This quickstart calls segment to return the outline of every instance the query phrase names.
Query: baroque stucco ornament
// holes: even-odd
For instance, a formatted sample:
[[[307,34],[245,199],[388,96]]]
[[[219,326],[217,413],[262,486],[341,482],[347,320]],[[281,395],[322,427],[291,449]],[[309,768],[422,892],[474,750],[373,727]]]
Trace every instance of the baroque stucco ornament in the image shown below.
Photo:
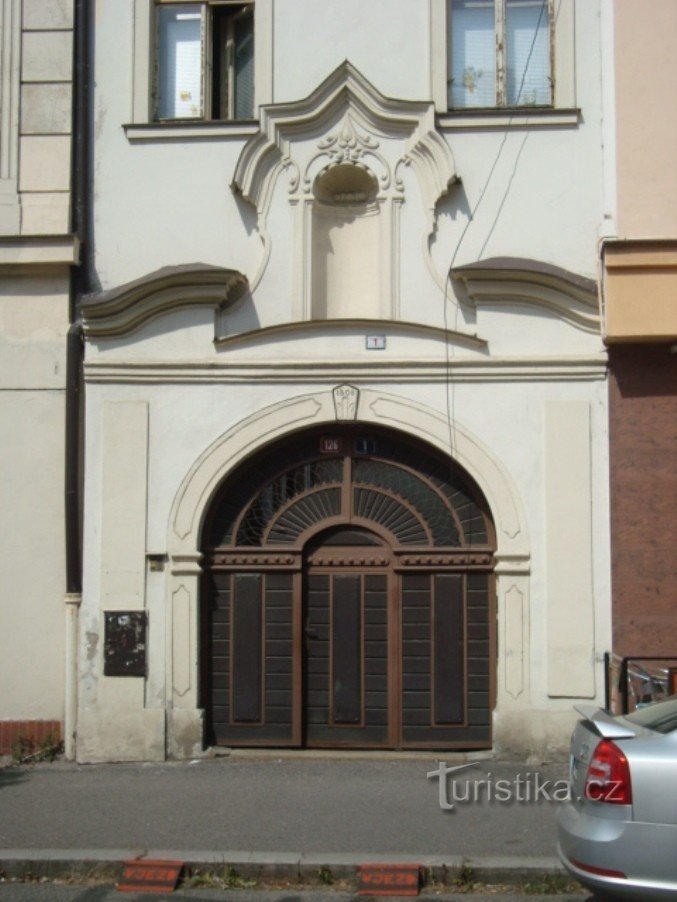
[[[330,135],[318,142],[318,147],[322,150],[326,150],[333,162],[355,162],[364,154],[365,150],[376,150],[379,146],[379,142],[367,134],[361,134],[353,122],[350,116],[346,115],[339,131]]]
[[[384,191],[390,186],[391,178],[390,168],[383,155],[378,152],[379,142],[356,125],[350,114],[346,114],[338,129],[317,143],[318,151],[307,163],[303,181],[304,193],[312,191],[313,179],[319,160],[328,167],[344,164],[355,164],[363,166],[368,169],[373,168],[379,171],[378,179],[380,191]]]
[[[434,105],[428,101],[407,101],[385,97],[350,63],[345,61],[306,98],[296,102],[261,106],[260,131],[245,144],[237,163],[230,188],[256,208],[258,233],[263,245],[263,254],[257,273],[251,281],[251,290],[255,289],[263,276],[268,263],[274,238],[269,215],[274,197],[282,191],[291,205],[306,201],[311,195],[313,182],[318,173],[330,166],[349,164],[364,166],[375,176],[379,188],[378,201],[386,205],[406,201],[423,205],[427,236],[434,232],[436,204],[458,179],[451,148],[436,130]],[[403,173],[407,167],[414,172],[415,180],[406,185]],[[397,256],[393,237],[392,257]]]
[[[359,390],[351,385],[345,384],[333,388],[333,394],[334,404],[337,421],[351,421],[356,419],[359,399]]]
[[[248,287],[247,278],[238,271],[202,264],[167,267],[148,274],[143,277],[110,290],[85,296],[81,305],[85,335],[92,340],[117,337],[133,333],[155,318],[177,309],[189,307],[210,307],[216,311],[232,306]]]
[[[231,187],[255,207],[260,216],[266,214],[275,180],[286,167],[299,168],[299,148],[303,142],[325,131],[328,136],[315,146],[328,150],[336,146],[344,154],[354,142],[373,149],[378,145],[372,134],[378,134],[393,139],[399,144],[391,164],[393,170],[400,164],[412,166],[417,176],[424,205],[430,210],[458,178],[451,149],[435,129],[435,111],[432,103],[398,100],[384,97],[350,62],[345,61],[306,98],[295,102],[262,106],[259,132],[248,141],[240,154]],[[363,128],[359,135],[354,126],[358,120]],[[336,137],[336,123],[344,119]]]
[[[503,257],[483,260],[450,270],[452,279],[463,284],[469,302],[477,307],[487,304],[497,305],[516,304],[526,305],[549,311],[584,332],[599,334],[600,324],[596,282],[590,279],[541,261],[518,258]]]

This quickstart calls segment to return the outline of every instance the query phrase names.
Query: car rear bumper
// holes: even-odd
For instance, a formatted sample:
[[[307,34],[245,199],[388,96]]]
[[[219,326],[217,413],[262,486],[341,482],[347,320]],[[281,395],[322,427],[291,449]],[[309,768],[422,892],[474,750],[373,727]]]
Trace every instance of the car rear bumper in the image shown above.
[[[619,817],[623,812],[617,809],[607,817],[596,816],[588,810],[589,806],[578,808],[570,803],[560,805],[558,812],[558,853],[566,869],[583,884],[593,890],[608,893],[619,899],[632,899],[648,902],[677,898],[677,826],[639,823]]]

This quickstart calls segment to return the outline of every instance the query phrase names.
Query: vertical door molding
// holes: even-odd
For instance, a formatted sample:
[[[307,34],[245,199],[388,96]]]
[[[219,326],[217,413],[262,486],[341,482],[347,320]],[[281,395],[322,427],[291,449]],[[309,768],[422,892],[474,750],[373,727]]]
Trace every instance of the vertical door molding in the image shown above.
[[[529,656],[529,619],[528,576],[522,573],[506,572],[498,574],[497,581],[499,640],[498,656],[501,666],[498,675],[498,692],[501,707],[507,704],[514,706],[528,706],[530,701]]]
[[[166,635],[166,696],[167,718],[167,754],[173,757],[190,757],[201,753],[203,741],[203,711],[198,707],[199,674],[198,633],[198,606],[199,588],[202,571],[200,564],[201,553],[189,555],[171,555],[170,560],[167,600]]]

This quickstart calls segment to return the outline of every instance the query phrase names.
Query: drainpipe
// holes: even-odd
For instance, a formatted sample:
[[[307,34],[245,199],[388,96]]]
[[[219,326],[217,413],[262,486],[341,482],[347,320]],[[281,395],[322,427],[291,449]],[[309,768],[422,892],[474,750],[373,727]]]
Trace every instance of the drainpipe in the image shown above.
[[[80,494],[81,474],[80,459],[81,409],[82,331],[80,323],[74,322],[69,329],[67,339],[67,359],[65,429],[65,499],[66,607],[64,745],[65,756],[70,760],[75,757],[76,745],[79,614],[81,599],[81,533]],[[75,305],[77,298],[75,289],[76,274],[74,266],[71,272],[71,310]]]
[[[83,336],[80,318],[80,299],[86,290],[88,269],[87,242],[88,209],[87,200],[88,174],[88,102],[89,0],[74,0],[72,149],[71,154],[71,231],[78,240],[80,247],[80,265],[71,267],[69,293],[69,327],[67,339],[65,424],[65,496],[66,618],[64,734],[65,757],[73,759],[76,753],[79,616],[82,587],[82,506],[81,502],[83,421],[82,412],[83,362]]]

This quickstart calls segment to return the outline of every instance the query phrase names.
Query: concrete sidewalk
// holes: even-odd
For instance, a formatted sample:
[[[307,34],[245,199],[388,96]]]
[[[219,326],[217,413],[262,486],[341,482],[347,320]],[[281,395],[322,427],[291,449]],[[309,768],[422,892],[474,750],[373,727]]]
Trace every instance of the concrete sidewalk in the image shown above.
[[[454,802],[451,775],[447,780],[447,798],[455,807],[444,812],[439,805],[439,778],[426,775],[438,769],[438,758],[426,754],[412,758],[243,755],[176,763],[79,766],[62,762],[0,769],[0,868],[10,875],[27,871],[53,875],[78,867],[89,868],[139,856],[177,859],[200,865],[233,865],[241,874],[299,876],[327,867],[337,876],[353,874],[357,864],[367,861],[414,861],[441,875],[451,869],[472,868],[478,879],[513,882],[517,876],[557,874],[555,817],[556,805],[547,795],[565,780],[565,764],[537,767],[484,760],[454,775],[458,798],[469,794],[471,800]],[[501,801],[489,798],[501,780],[506,795],[511,786],[521,800]]]

